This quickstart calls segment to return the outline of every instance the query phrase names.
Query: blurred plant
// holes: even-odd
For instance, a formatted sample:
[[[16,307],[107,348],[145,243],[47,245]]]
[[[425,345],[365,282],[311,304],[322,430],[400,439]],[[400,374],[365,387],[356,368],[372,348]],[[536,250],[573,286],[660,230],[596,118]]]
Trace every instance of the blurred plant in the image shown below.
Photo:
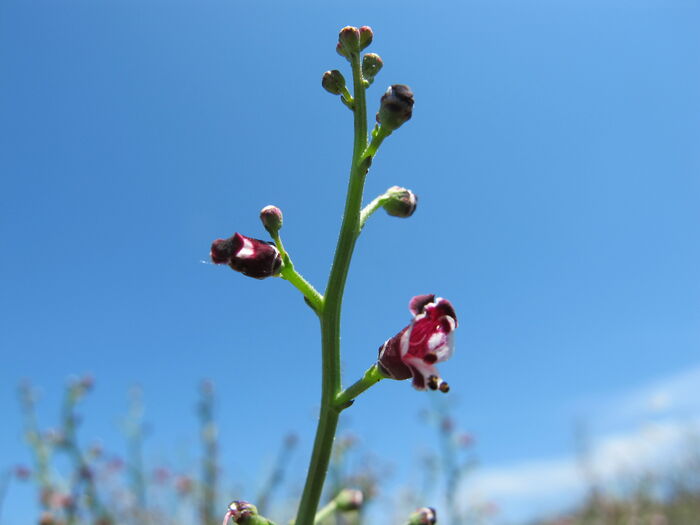
[[[335,525],[360,525],[363,521],[369,507],[377,496],[380,484],[390,475],[390,468],[369,452],[359,450],[360,440],[355,434],[348,432],[336,438],[329,468],[329,481],[326,488],[326,494],[336,495],[348,488],[356,489],[362,496],[363,503],[355,509],[349,509],[345,512],[336,514],[334,520]]]
[[[649,471],[638,474],[621,473],[616,491],[610,484],[603,484],[595,478],[591,462],[584,469],[589,475],[586,479],[596,481],[589,488],[588,494],[576,508],[553,518],[535,520],[529,525],[695,525],[700,522],[700,443],[695,436],[691,436],[679,460],[653,472]]]
[[[127,473],[129,480],[131,492],[134,502],[132,515],[138,525],[147,525],[148,517],[145,511],[147,507],[147,495],[144,471],[143,451],[144,429],[144,408],[141,388],[135,386],[130,389],[129,396],[129,409],[124,422],[124,429],[127,441]]]
[[[263,484],[259,492],[256,500],[259,504],[258,506],[266,512],[271,508],[274,494],[282,483],[293,451],[298,443],[298,438],[296,434],[290,432],[283,440],[278,454],[269,476]]]
[[[213,524],[218,514],[216,510],[218,477],[218,430],[214,418],[214,387],[210,381],[203,381],[200,386],[200,400],[198,407],[201,429],[200,434],[203,448],[200,515],[202,525]]]
[[[464,479],[475,469],[478,464],[474,450],[475,440],[473,434],[459,430],[454,414],[455,410],[454,400],[448,400],[432,398],[430,408],[420,412],[421,419],[434,426],[437,432],[438,442],[437,451],[429,450],[423,453],[421,460],[422,466],[421,470],[423,479],[420,494],[433,495],[436,487],[443,486],[443,491],[447,521],[451,525],[477,524],[489,521],[497,511],[497,506],[490,502],[467,502],[460,495]],[[442,477],[442,484],[438,481]],[[414,497],[408,501],[415,501]]]
[[[296,518],[297,525],[311,525],[318,522],[317,512],[330,462],[334,439],[341,412],[351,406],[358,396],[384,378],[402,380],[412,378],[415,389],[449,391],[449,386],[440,376],[434,364],[449,359],[453,350],[453,333],[457,326],[456,314],[449,301],[432,295],[419,295],[410,300],[409,309],[413,317],[410,324],[380,347],[377,361],[366,372],[362,378],[344,390],[341,383],[340,316],[346,280],[356,241],[371,215],[381,207],[390,215],[401,218],[410,217],[416,209],[417,197],[409,190],[394,185],[362,208],[364,184],[374,158],[383,141],[412,117],[414,101],[411,89],[403,84],[392,84],[381,97],[376,115],[377,124],[368,136],[366,92],[383,66],[382,58],[373,53],[362,56],[362,52],[373,41],[373,32],[367,25],[359,28],[348,26],[339,31],[336,51],[349,62],[352,73],[352,94],[340,70],[331,70],[323,74],[321,84],[325,90],[336,96],[353,113],[354,139],[346,202],[333,262],[324,294],[319,293],[295,268],[290,255],[284,247],[280,234],[283,223],[282,211],[275,206],[265,206],[259,216],[273,243],[236,233],[227,239],[216,239],[211,246],[211,260],[217,264],[225,264],[246,276],[261,279],[276,276],[286,280],[299,290],[307,303],[319,318],[321,331],[321,405],[316,435],[304,486]],[[237,512],[229,508],[226,519],[236,521],[249,519],[246,513],[237,518]]]

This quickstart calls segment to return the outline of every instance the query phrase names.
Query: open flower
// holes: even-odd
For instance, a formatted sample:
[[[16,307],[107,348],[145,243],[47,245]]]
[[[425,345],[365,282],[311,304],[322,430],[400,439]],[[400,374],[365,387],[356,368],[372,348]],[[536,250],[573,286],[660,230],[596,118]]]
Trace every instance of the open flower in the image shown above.
[[[211,248],[211,259],[216,264],[228,264],[231,268],[248,276],[260,279],[279,274],[283,259],[274,244],[251,238],[236,233],[230,239],[218,239],[213,242]]]
[[[413,386],[421,391],[427,388],[444,392],[449,391],[449,386],[439,375],[434,363],[445,361],[452,355],[454,348],[453,333],[457,326],[456,313],[448,300],[430,295],[420,295],[410,299],[409,308],[414,317],[410,325],[388,340],[379,349],[378,363],[382,372],[389,378],[401,380],[413,377]]]

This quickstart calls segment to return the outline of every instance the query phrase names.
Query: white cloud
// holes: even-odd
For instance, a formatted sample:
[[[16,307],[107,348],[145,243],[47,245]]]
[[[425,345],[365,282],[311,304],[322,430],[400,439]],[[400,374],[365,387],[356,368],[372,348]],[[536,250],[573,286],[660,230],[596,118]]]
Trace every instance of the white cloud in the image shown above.
[[[700,365],[654,382],[621,397],[606,407],[606,412],[610,415],[617,418],[636,418],[658,414],[684,414],[700,412]]]
[[[622,478],[650,471],[657,471],[686,455],[691,437],[700,431],[700,366],[682,373],[661,380],[616,399],[609,400],[599,408],[610,415],[616,413],[628,423],[629,431],[613,433],[604,433],[590,439],[584,469],[582,458],[573,454],[556,458],[534,459],[497,467],[483,468],[476,471],[463,487],[464,501],[493,501],[501,507],[504,516],[520,520],[562,509],[579,500],[590,486],[590,476],[602,485],[609,485]]]

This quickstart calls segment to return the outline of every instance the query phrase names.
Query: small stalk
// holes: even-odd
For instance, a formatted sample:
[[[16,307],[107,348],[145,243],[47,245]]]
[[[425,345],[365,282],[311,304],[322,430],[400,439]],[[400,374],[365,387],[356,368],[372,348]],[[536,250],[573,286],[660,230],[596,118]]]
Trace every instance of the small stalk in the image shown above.
[[[341,392],[336,396],[335,403],[337,410],[341,411],[351,406],[355,398],[368,389],[377,383],[385,377],[379,369],[379,367],[375,364],[366,371],[362,378],[346,389]]]

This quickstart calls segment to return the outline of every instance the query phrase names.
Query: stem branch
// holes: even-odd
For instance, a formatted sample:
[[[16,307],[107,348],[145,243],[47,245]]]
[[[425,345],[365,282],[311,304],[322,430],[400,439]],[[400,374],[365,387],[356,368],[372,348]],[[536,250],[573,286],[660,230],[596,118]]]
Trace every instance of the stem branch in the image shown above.
[[[375,364],[366,371],[362,378],[346,389],[341,392],[336,396],[335,403],[336,408],[341,411],[350,406],[356,397],[386,377],[381,372],[376,364]]]

